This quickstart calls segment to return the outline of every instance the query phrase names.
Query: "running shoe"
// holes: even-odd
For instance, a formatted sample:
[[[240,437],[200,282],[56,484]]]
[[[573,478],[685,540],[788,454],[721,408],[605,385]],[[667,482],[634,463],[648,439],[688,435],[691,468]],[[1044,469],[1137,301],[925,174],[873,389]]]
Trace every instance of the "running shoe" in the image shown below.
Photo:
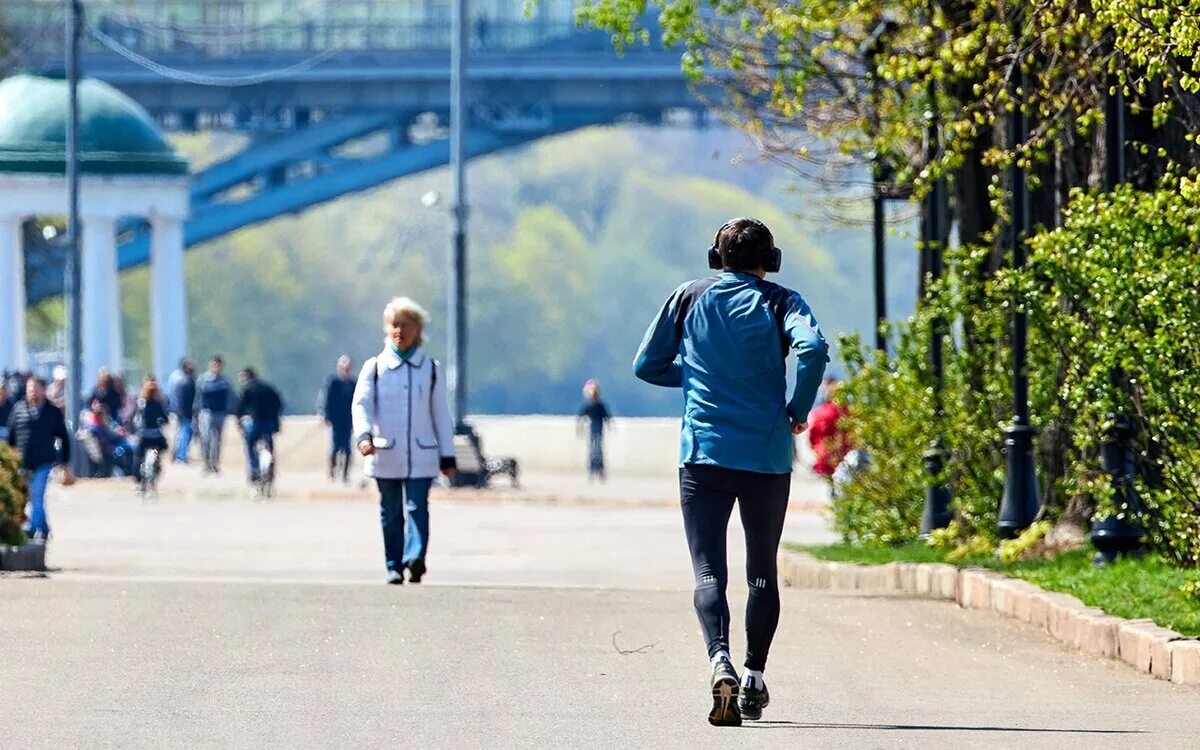
[[[404,582],[404,578],[401,572],[393,569],[388,571],[387,578],[387,583],[393,585],[402,585]]]
[[[729,661],[723,659],[716,662],[713,667],[711,686],[713,702],[713,706],[708,718],[710,724],[714,726],[741,726],[742,718],[739,709],[739,681],[738,676],[733,666]]]
[[[410,562],[407,566],[410,574],[409,581],[412,583],[420,583],[424,574],[428,571],[423,559],[418,558]]]
[[[763,710],[769,705],[770,696],[764,681],[760,688],[744,685],[740,686],[740,693],[738,699],[738,708],[743,719],[755,721],[761,719]]]

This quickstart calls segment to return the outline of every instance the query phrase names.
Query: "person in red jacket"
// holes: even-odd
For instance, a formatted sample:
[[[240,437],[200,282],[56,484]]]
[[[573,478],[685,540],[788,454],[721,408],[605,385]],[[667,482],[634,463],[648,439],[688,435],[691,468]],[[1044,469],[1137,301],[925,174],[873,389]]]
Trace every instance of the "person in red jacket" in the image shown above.
[[[834,397],[839,385],[838,379],[828,376],[822,383],[823,402],[810,413],[808,424],[808,439],[815,455],[813,471],[831,481],[835,470],[852,446],[842,421],[848,413],[847,407],[835,402]]]

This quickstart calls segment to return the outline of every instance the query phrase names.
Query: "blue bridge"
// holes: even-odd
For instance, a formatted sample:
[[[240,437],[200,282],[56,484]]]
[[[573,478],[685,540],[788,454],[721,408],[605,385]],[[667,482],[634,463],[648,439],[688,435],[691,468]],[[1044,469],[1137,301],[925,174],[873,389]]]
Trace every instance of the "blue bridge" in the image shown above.
[[[83,60],[84,74],[112,84],[142,105],[169,131],[237,131],[249,137],[241,153],[199,171],[192,187],[192,213],[183,230],[189,248],[240,229],[448,163],[450,0],[90,0],[85,4],[89,29]],[[706,121],[706,108],[681,73],[679,52],[641,46],[617,56],[607,34],[575,25],[572,0],[544,0],[527,17],[523,0],[481,0],[472,4],[467,94],[469,105],[467,156],[476,157],[579,128],[618,122],[693,125]],[[64,49],[61,2],[6,0],[1,11],[15,30],[23,67],[37,71],[62,70]],[[117,259],[122,270],[148,262],[148,231],[133,221],[126,223]],[[62,293],[62,275],[30,269],[30,302]]]

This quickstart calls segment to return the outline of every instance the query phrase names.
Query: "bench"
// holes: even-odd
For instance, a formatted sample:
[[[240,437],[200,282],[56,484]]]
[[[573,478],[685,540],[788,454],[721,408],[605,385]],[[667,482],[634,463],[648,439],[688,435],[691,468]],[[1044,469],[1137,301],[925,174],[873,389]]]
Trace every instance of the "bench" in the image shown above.
[[[468,434],[456,434],[454,438],[455,455],[457,471],[450,483],[452,487],[465,487],[484,488],[488,486],[492,478],[499,475],[509,476],[511,486],[515,488],[519,486],[519,467],[516,459],[508,457],[487,459],[483,456],[480,438],[472,431]]]

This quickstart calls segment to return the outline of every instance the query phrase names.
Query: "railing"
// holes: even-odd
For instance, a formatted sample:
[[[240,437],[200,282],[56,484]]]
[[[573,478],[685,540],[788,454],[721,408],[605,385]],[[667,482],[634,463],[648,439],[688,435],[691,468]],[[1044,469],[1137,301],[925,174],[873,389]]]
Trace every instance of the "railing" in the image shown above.
[[[191,22],[160,20],[163,9],[185,5],[181,3],[89,4],[88,23],[129,49],[146,56],[181,54],[193,58],[227,59],[249,53],[318,53],[334,50],[357,52],[380,51],[439,51],[449,49],[451,29],[448,18],[406,20],[381,13],[373,18],[308,17],[299,13],[263,23],[248,19],[241,23]],[[475,50],[517,51],[551,46],[558,42],[574,51],[612,49],[605,34],[582,30],[569,18],[524,17],[521,11],[515,17],[495,19],[479,14],[470,21],[471,47]],[[64,47],[61,4],[29,0],[3,0],[0,9],[14,33],[19,50],[26,59],[35,61],[61,58]],[[92,38],[85,41],[86,52],[100,52],[104,48]],[[282,4],[309,7],[301,3],[290,2]],[[136,15],[139,8],[147,11],[145,16]]]

